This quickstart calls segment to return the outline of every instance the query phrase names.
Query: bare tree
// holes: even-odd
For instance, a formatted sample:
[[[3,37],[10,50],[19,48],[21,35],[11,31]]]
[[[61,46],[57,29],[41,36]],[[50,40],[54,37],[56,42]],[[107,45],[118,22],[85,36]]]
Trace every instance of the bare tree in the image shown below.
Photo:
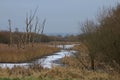
[[[32,32],[33,24],[30,24],[29,31],[29,37],[28,35],[29,38],[28,39],[30,45],[32,34]]]
[[[36,14],[38,7],[37,7],[34,12],[32,16],[32,13],[28,18],[28,14],[26,17],[26,32],[25,43],[25,47],[28,43],[28,40],[30,42],[31,35],[32,27],[32,23]]]
[[[46,21],[46,20],[45,18],[42,25],[42,29],[41,34],[43,34],[44,29]]]
[[[39,21],[37,16],[36,18],[36,22],[34,27],[34,31],[32,41],[32,47],[36,39],[37,31]]]
[[[10,38],[10,42],[9,44],[10,48],[13,42],[11,41],[13,41],[12,38],[12,33],[11,24],[11,20],[9,18],[8,23],[9,21],[9,26]]]
[[[46,21],[46,20],[45,18],[42,24],[41,32],[40,35],[41,33],[40,41],[41,41],[44,30],[45,25]]]

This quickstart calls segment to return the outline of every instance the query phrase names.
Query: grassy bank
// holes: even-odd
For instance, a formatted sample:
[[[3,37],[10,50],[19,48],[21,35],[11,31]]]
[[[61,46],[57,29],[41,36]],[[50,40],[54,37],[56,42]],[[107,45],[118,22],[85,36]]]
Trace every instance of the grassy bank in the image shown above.
[[[23,62],[30,61],[34,59],[39,58],[44,56],[49,55],[55,52],[59,51],[59,49],[54,47],[51,47],[46,44],[35,44],[34,47],[30,46],[31,47],[27,47],[23,49],[18,49],[15,47],[9,47],[9,46],[4,44],[0,44],[0,62]]]

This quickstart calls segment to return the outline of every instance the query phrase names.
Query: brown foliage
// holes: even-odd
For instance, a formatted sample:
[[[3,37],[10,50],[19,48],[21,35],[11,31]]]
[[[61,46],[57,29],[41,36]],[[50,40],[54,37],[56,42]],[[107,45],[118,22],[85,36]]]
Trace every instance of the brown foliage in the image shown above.
[[[107,64],[109,64],[115,67],[117,66],[114,66],[114,63],[116,63],[120,65],[120,53],[119,55],[120,51],[120,30],[119,32],[120,28],[120,4],[117,4],[119,5],[114,8],[110,9],[108,9],[107,13],[103,14],[103,16],[98,16],[102,18],[101,19],[99,22],[99,25],[94,25],[94,23],[90,21],[85,22],[84,26],[83,24],[83,30],[82,28],[83,33],[83,35],[82,33],[80,40],[81,38],[84,44],[85,44],[88,49],[89,52],[88,53],[91,59],[91,66],[95,66],[95,62],[93,61],[98,60],[104,62]],[[120,71],[120,68],[117,67],[117,71],[119,69]]]

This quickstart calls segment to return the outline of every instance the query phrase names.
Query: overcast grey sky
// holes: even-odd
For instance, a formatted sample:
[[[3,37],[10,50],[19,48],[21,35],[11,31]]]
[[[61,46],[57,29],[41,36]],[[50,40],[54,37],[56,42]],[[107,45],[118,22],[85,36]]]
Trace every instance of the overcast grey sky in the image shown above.
[[[17,27],[21,30],[24,30],[25,28],[25,19],[26,13],[29,13],[31,9],[33,12],[38,5],[39,7],[37,14],[40,19],[41,23],[43,19],[46,18],[47,20],[44,33],[78,33],[80,28],[79,27],[78,22],[82,22],[87,19],[94,19],[98,12],[99,12],[100,8],[105,7],[115,6],[117,2],[119,2],[120,0],[0,0],[0,30],[3,29],[8,29],[8,19],[11,19],[12,21],[13,28]]]

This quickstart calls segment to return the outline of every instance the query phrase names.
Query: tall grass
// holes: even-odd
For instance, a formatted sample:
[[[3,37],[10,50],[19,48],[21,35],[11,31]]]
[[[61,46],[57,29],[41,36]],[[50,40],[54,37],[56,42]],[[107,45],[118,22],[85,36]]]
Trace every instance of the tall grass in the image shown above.
[[[24,49],[17,49],[17,47],[13,47],[9,48],[8,46],[4,44],[0,44],[0,62],[23,62],[30,61],[34,59],[42,57],[47,55],[54,54],[52,53],[56,52],[60,50],[58,48],[54,48],[49,46],[46,44],[42,44],[38,45],[40,44],[35,44],[34,47],[28,47]]]

